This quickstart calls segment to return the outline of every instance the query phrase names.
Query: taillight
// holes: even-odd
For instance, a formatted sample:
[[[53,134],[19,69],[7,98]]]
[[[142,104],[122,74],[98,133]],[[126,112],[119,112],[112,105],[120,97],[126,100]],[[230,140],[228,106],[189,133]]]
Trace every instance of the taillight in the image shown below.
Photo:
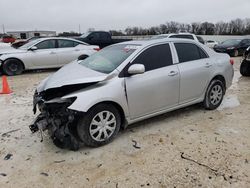
[[[234,60],[232,59],[230,59],[230,64],[233,65],[234,65]]]
[[[94,50],[99,51],[100,51],[100,48],[94,48]]]

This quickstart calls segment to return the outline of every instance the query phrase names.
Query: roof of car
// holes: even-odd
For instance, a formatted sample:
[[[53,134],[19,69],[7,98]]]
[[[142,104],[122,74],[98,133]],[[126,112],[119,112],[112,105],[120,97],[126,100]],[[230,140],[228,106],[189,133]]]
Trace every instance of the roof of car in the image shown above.
[[[80,43],[88,45],[87,43],[71,38],[63,37],[41,37],[43,38],[34,39],[36,40],[45,41],[43,40],[54,39],[69,40],[75,41]]]
[[[129,41],[121,43],[119,44],[135,45],[147,46],[150,45],[159,43],[170,42],[186,42],[197,43],[196,41],[188,39],[184,39],[170,38],[166,38],[162,39],[158,39],[144,40],[137,40]]]

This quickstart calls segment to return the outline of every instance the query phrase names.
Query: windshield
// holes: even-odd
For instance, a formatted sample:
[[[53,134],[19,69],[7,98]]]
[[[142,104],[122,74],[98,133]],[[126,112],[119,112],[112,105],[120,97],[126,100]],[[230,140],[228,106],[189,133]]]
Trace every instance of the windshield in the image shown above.
[[[119,44],[113,46],[107,47],[102,50],[101,51],[94,54],[84,60],[81,61],[80,64],[86,67],[99,72],[106,73],[106,74],[110,73],[114,70],[125,60],[140,46],[138,45]]]
[[[35,39],[37,40],[32,40],[29,42],[20,47],[19,49],[27,49],[31,47],[38,42],[39,42],[43,39]]]
[[[89,32],[86,33],[80,36],[81,38],[85,38],[91,33]]]
[[[242,41],[239,39],[236,39],[232,40],[227,40],[221,43],[224,45],[231,45],[232,46],[237,45]]]

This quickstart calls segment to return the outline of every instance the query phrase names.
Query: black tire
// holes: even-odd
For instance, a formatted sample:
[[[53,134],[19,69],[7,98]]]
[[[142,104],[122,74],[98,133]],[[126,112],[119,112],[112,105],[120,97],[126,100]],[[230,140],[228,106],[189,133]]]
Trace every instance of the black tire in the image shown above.
[[[249,61],[243,60],[245,61],[242,61],[240,68],[240,72],[242,76],[250,76],[250,61]]]
[[[222,101],[225,94],[225,86],[221,80],[219,80],[215,79],[211,81],[207,89],[203,103],[204,108],[208,110],[213,110],[219,107]],[[215,97],[214,92],[216,92],[215,88],[220,88],[221,90],[221,96],[218,92],[218,97],[219,98]],[[214,97],[217,98],[215,101]],[[218,91],[220,91],[219,89]]]
[[[89,57],[88,55],[81,55],[78,57],[78,61],[83,60]]]
[[[9,59],[5,61],[4,60],[2,67],[3,73],[4,73],[9,76],[17,75],[21,74],[24,70],[24,66],[23,66],[22,62],[16,59]]]
[[[111,142],[115,137],[119,131],[120,130],[121,122],[121,116],[119,112],[113,105],[107,104],[98,104],[90,109],[78,122],[77,128],[77,132],[80,139],[86,146],[94,147],[98,147],[106,144]],[[113,130],[112,131],[105,129],[106,134],[110,134],[108,138],[105,138],[105,136],[104,131],[100,130],[94,134],[92,135],[94,136],[91,135],[90,130],[94,125],[95,124],[91,124],[94,119],[98,122],[100,122],[94,118],[98,118],[98,114],[103,113],[105,113],[101,115],[103,115],[107,112],[109,112],[112,114],[112,118],[115,117],[115,122],[117,122],[112,125]],[[96,137],[98,137],[98,136],[101,131],[101,134],[100,139],[104,139],[102,140],[98,140],[94,139],[96,133]],[[97,127],[96,125],[96,129],[100,129],[98,125]],[[103,126],[105,125],[100,125],[100,127]],[[107,113],[105,118],[107,118]],[[110,131],[110,133],[107,132]]]

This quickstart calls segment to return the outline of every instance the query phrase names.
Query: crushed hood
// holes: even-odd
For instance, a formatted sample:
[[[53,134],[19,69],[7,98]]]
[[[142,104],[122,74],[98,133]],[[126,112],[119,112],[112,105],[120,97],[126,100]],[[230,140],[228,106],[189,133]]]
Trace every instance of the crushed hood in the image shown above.
[[[76,61],[66,65],[60,69],[55,73],[47,78],[41,82],[37,88],[37,91],[40,92],[50,89],[55,88],[59,88],[65,86],[82,84],[89,83],[99,82],[105,80],[108,76],[108,74],[101,73],[87,68],[82,65],[81,65]]]

